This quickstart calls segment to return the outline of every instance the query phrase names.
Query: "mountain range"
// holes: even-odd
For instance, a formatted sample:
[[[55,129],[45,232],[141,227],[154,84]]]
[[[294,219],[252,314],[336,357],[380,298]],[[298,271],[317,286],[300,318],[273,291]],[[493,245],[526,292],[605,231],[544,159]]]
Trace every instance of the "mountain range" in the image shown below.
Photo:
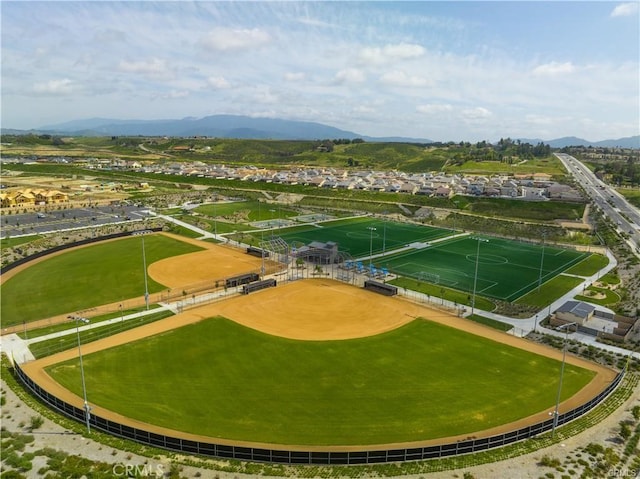
[[[433,143],[433,140],[424,138],[388,137],[372,137],[337,128],[320,123],[270,118],[258,118],[234,115],[214,115],[201,118],[188,117],[181,119],[151,120],[125,120],[97,118],[77,120],[45,126],[36,130],[27,131],[3,129],[2,134],[43,133],[58,135],[89,136],[155,136],[186,137],[201,136],[223,138],[255,139],[303,140],[338,139],[354,139],[359,138],[371,142],[390,142]],[[533,144],[544,143],[556,148],[573,146],[640,148],[640,136],[622,138],[593,142],[575,137],[566,137],[549,140],[520,138],[519,141]]]

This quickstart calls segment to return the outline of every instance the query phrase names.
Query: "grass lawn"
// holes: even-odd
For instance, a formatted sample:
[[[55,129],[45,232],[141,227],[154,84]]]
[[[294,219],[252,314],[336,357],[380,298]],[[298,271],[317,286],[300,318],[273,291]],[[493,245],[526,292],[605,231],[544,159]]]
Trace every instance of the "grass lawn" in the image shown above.
[[[30,339],[66,330],[75,329],[76,325],[75,321],[70,321],[65,323],[60,323],[36,329],[31,330],[26,333],[22,332],[16,334],[23,339]],[[146,311],[146,306],[141,306],[141,307],[129,309],[92,317],[90,321],[95,324],[99,322],[118,317],[125,316],[135,313]],[[157,304],[150,304],[149,310],[154,310],[161,306]]]
[[[596,273],[603,268],[609,264],[609,260],[606,256],[599,254],[593,254],[579,263],[565,271],[568,274],[572,274],[580,276],[590,276]]]
[[[300,215],[297,211],[284,208],[281,205],[264,203],[256,201],[242,201],[244,202],[222,203],[208,204],[199,206],[195,208],[196,212],[212,217],[227,217],[227,219],[242,218],[246,221],[264,221],[279,218],[287,218]]]
[[[524,296],[518,299],[515,303],[535,306],[541,308],[550,304],[580,284],[584,280],[571,276],[560,275],[542,284],[540,290],[534,289]]]
[[[591,286],[587,288],[587,291],[591,291],[597,293],[606,295],[604,298],[597,298],[590,296],[583,295],[579,295],[575,296],[575,300],[583,301],[604,306],[608,306],[616,303],[620,301],[620,296],[613,291],[607,288],[600,288]]]
[[[144,281],[142,257],[142,245],[140,237],[131,237],[123,239],[101,243],[84,248],[69,251],[36,264],[17,274],[2,285],[2,323],[3,327],[71,312],[143,295],[144,291]],[[164,258],[197,251],[201,248],[161,235],[147,235],[145,239],[146,265]],[[162,290],[163,286],[149,279],[148,288],[150,293]]]
[[[498,330],[503,331],[508,331],[514,328],[512,325],[486,317],[481,315],[474,314],[467,317],[467,319],[478,323],[486,325]]]
[[[138,318],[130,319],[123,322],[117,322],[101,326],[79,332],[81,344],[84,344],[102,339],[112,335],[150,323],[172,316],[173,312],[166,310],[160,310]],[[72,333],[64,336],[44,341],[31,344],[29,348],[32,353],[36,358],[40,358],[75,347],[77,344],[77,335]]]
[[[454,289],[448,288],[442,286],[405,277],[401,277],[387,282],[390,284],[410,290],[419,292],[435,298],[436,297],[445,299],[463,305],[471,306],[471,298],[468,292],[459,291]],[[475,307],[485,311],[491,311],[495,308],[495,304],[491,301],[476,294]]]
[[[41,237],[40,235],[29,235],[27,236],[14,237],[4,238],[0,239],[0,249],[15,247],[35,240]]]
[[[473,432],[512,421],[554,407],[560,362],[428,321],[418,320],[388,333],[365,338],[337,341],[296,341],[265,334],[222,318],[212,318],[123,346],[83,356],[88,395],[91,402],[139,420],[207,436],[289,444],[320,445],[343,444],[371,444],[420,440]],[[81,394],[77,359],[47,368],[54,379],[77,394]],[[593,372],[567,365],[562,391],[563,400],[571,396],[591,380]]]
[[[637,207],[640,208],[640,188],[617,188],[618,192],[623,195],[628,202]]]

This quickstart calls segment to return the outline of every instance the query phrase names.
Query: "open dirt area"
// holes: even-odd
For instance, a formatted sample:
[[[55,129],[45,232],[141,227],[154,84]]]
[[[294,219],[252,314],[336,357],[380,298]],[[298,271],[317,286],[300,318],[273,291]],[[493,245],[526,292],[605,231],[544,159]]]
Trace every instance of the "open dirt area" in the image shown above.
[[[235,275],[250,272],[259,272],[261,267],[261,258],[249,255],[238,249],[199,241],[193,243],[206,249],[202,251],[166,258],[149,265],[148,270],[149,276],[159,283],[173,289],[214,279],[228,278]]]
[[[560,359],[560,352],[551,348],[514,337],[476,323],[412,303],[397,297],[387,297],[336,281],[324,279],[313,279],[294,282],[190,310],[172,317],[83,346],[83,355],[127,343],[218,315],[266,333],[301,340],[339,340],[374,335],[397,328],[417,318],[424,318],[543,355]],[[78,352],[73,349],[23,365],[25,372],[49,392],[82,408],[82,399],[63,388],[43,371],[47,366],[76,357]],[[613,371],[569,355],[566,362],[596,371],[598,375],[577,394],[560,405],[561,412],[585,402],[607,386],[616,375]],[[207,441],[212,439],[141,423],[96,406],[92,406],[95,414],[137,427],[186,439]],[[519,428],[549,418],[546,411],[510,424],[475,433],[477,438]],[[440,440],[403,443],[403,446],[428,445],[444,441]],[[262,444],[233,441],[234,444],[266,446]],[[346,450],[362,449],[362,446],[339,448]],[[469,435],[447,438],[447,440],[459,440]],[[224,445],[232,442],[213,439]],[[379,448],[379,444],[365,448]],[[288,444],[288,449],[296,449]],[[279,447],[271,443],[270,447]]]

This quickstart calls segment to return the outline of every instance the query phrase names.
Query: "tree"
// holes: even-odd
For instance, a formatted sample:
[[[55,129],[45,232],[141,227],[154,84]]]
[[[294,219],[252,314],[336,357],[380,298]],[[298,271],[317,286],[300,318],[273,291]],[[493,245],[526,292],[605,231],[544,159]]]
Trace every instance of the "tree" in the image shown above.
[[[629,425],[626,421],[621,421],[620,424],[620,430],[619,434],[621,438],[625,441],[627,441],[631,435],[631,429]]]

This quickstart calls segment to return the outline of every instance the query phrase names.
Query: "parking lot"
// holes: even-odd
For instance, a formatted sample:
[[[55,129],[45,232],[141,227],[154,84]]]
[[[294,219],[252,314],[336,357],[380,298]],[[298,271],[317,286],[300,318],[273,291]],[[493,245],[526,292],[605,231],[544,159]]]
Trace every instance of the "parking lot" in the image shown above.
[[[122,204],[117,206],[93,206],[85,208],[78,208],[55,211],[45,213],[41,212],[32,212],[24,214],[10,215],[3,215],[0,231],[0,237],[5,238],[9,236],[14,237],[25,235],[38,234],[95,226],[99,226],[128,221],[136,221],[149,217],[147,209],[141,206],[129,205]]]

